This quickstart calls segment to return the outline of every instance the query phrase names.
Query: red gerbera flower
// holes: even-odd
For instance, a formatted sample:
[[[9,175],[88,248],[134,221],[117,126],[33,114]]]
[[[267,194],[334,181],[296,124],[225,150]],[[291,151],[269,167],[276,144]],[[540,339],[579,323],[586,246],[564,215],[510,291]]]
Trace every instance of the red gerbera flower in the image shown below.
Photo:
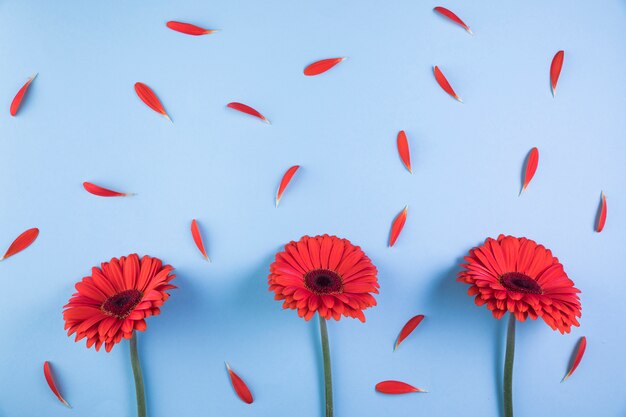
[[[339,320],[342,315],[355,318],[365,322],[363,310],[376,305],[376,301],[371,293],[378,293],[377,269],[359,247],[355,246],[348,240],[334,236],[324,235],[314,237],[304,236],[297,242],[293,241],[287,244],[282,252],[277,253],[275,260],[270,266],[269,289],[274,292],[276,300],[284,300],[283,308],[297,309],[298,315],[308,321],[318,312],[319,321],[325,385],[326,417],[333,417],[332,378],[329,341],[326,321],[332,318]]]
[[[309,321],[316,312],[325,319],[333,318],[338,321],[342,315],[355,318],[365,323],[365,317],[362,310],[376,305],[376,301],[371,294],[378,293],[377,269],[359,247],[352,244],[349,240],[327,235],[312,237],[304,236],[297,242],[293,241],[286,245],[284,251],[278,253],[270,268],[269,289],[274,292],[276,300],[284,300],[283,308],[298,309],[298,315]]]
[[[497,240],[488,237],[482,246],[472,249],[465,258],[464,270],[459,273],[458,281],[464,282],[471,285],[467,294],[474,296],[476,305],[486,305],[496,319],[501,319],[507,310],[521,322],[529,317],[534,320],[540,317],[554,330],[558,330],[562,333],[569,333],[571,326],[579,326],[577,318],[581,317],[581,305],[578,295],[579,291],[568,277],[558,259],[552,255],[551,251],[529,239],[500,235]]]
[[[177,288],[169,283],[176,276],[171,273],[173,269],[170,265],[163,266],[161,260],[147,256],[139,260],[138,254],[132,254],[127,257],[114,258],[109,262],[102,263],[101,268],[93,267],[91,276],[83,278],[75,287],[77,291],[64,307],[63,315],[68,336],[76,333],[76,341],[87,338],[86,344],[88,348],[95,346],[97,351],[104,344],[107,352],[123,339],[130,339],[134,330],[144,331],[147,326],[144,318],[160,314],[160,307],[169,297],[167,290]]]

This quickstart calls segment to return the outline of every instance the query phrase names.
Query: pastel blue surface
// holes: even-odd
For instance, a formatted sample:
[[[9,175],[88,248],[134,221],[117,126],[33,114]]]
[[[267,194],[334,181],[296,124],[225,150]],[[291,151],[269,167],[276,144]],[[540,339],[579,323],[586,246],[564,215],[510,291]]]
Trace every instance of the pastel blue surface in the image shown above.
[[[304,322],[292,311],[284,311],[267,290],[266,273],[277,249],[304,234],[335,233],[361,245],[378,267],[381,290],[377,307],[366,312],[367,324],[347,319],[329,323],[337,416],[500,416],[500,384],[505,324],[475,305],[455,278],[461,256],[486,237],[506,233],[532,238],[552,249],[582,292],[582,325],[563,337],[539,321],[520,324],[514,378],[515,408],[519,416],[623,416],[626,411],[623,238],[626,227],[626,117],[626,1],[616,0],[597,3],[578,0],[476,1],[262,1],[31,1],[5,0],[0,5],[0,252],[25,228],[40,227],[40,237],[29,249],[0,264],[3,297],[0,306],[0,416],[134,416],[135,398],[126,342],[109,353],[97,352],[65,336],[61,311],[79,280],[101,261],[133,252],[157,256],[176,267],[178,286],[159,317],[151,318],[139,341],[146,381],[150,416],[321,416],[323,398],[317,322]],[[175,121],[173,125],[140,103],[132,87],[138,80],[152,86]],[[397,378],[428,390],[428,394],[385,396],[374,392],[376,382]],[[256,402],[250,406],[235,398],[223,362],[227,361],[251,386]],[[540,149],[540,168],[526,192],[518,197],[524,158],[534,145]],[[75,409],[65,409],[50,392],[41,373],[44,360],[52,361],[62,392]],[[166,29],[167,20],[181,20],[220,30],[212,36],[190,37]],[[314,60],[338,56],[350,58],[322,76],[304,77],[301,70]],[[131,198],[103,199],[84,192],[83,180],[138,194]],[[414,173],[410,176],[398,158],[394,136],[403,128],[410,139]],[[420,312],[428,317],[394,354],[391,347],[405,320]],[[551,95],[548,77],[551,57],[560,49],[567,51],[556,98]],[[572,379],[560,384],[579,337],[588,337],[588,350]],[[386,247],[391,220],[408,203],[408,223],[394,248]],[[200,221],[212,263],[206,263],[195,248],[188,229],[192,217]],[[39,73],[17,117],[9,117],[9,104],[19,88],[33,73]],[[294,163],[302,166],[276,209],[272,200],[283,172]],[[465,103],[455,102],[438,87],[432,75],[432,65],[439,65]],[[451,8],[473,28],[475,37],[431,11],[437,4]],[[268,116],[272,126],[224,107],[230,101],[246,102]],[[605,230],[598,235],[593,228],[602,189],[608,195],[609,213]]]

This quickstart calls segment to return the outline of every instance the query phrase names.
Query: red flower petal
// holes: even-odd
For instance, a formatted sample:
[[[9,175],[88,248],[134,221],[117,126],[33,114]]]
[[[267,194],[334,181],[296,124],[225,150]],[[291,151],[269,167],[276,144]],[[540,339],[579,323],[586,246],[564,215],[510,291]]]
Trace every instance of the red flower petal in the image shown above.
[[[449,10],[443,7],[436,7],[435,6],[434,11],[442,15],[447,18],[456,23],[465,29],[468,33],[473,34],[471,30],[456,14]]]
[[[576,349],[576,352],[571,365],[570,369],[561,382],[563,382],[567,379],[572,375],[579,365],[585,352],[586,346],[586,338],[584,335],[580,340]]]
[[[306,67],[303,72],[305,76],[315,76],[325,72],[346,59],[345,56],[341,58],[332,58],[320,60],[313,63]]]
[[[12,243],[9,247],[4,255],[0,258],[0,262],[1,261],[8,258],[24,250],[34,242],[38,236],[39,232],[39,228],[32,228],[27,230],[18,236]]]
[[[551,89],[554,97],[556,93],[556,89],[559,77],[562,69],[564,58],[564,51],[561,50],[557,52],[553,58],[551,65],[550,72]]]
[[[210,262],[210,260],[206,252],[201,234],[198,225],[197,221],[193,218],[191,225],[191,231],[194,242],[205,259]]]
[[[439,66],[434,66],[434,75],[437,82],[444,91],[454,98],[460,102],[463,102],[460,97],[456,94],[454,90],[449,83],[447,79],[438,67]]]
[[[408,205],[403,210],[394,220],[392,224],[389,241],[389,247],[393,247],[405,224],[407,216],[408,210]]]
[[[146,105],[156,112],[162,115],[172,122],[172,120],[168,114],[165,110],[162,104],[152,89],[145,84],[140,82],[136,82],[134,87],[137,95]]]
[[[232,102],[226,105],[230,108],[247,114],[258,118],[262,120],[267,124],[271,124],[269,120],[259,112],[253,108],[247,105],[240,103],[236,102]]]
[[[424,318],[424,315],[416,315],[409,320],[403,327],[400,332],[394,347],[394,351],[398,348],[401,343],[410,335],[421,322]]]
[[[605,225],[607,213],[607,203],[606,196],[602,191],[601,196],[601,203],[598,215],[597,225],[596,226],[596,230],[599,234],[603,229]]]
[[[426,391],[422,390],[404,382],[392,380],[388,380],[376,384],[375,389],[379,392],[385,394],[391,394],[395,395],[399,394],[416,393],[425,393]]]
[[[535,174],[538,166],[539,158],[539,154],[538,149],[535,147],[531,149],[531,150],[527,158],[526,166],[524,175],[523,184],[520,194],[525,190]]]
[[[281,197],[292,178],[300,167],[299,164],[291,167],[285,172],[278,188],[275,203],[277,208],[278,207]]]
[[[401,159],[406,168],[412,173],[409,145],[408,143],[407,136],[403,130],[398,133],[397,138],[397,142],[398,152]]]
[[[253,397],[249,389],[245,383],[231,368],[227,362],[226,365],[233,388],[241,400],[248,404],[253,404]]]
[[[53,378],[50,364],[47,360],[44,363],[44,375],[47,382],[50,388],[55,395],[59,400],[62,403],[68,408],[72,408],[70,404],[62,397],[59,391],[56,386],[55,382]]]
[[[38,74],[33,75],[35,76],[30,77],[24,85],[20,89],[12,101],[10,108],[10,112],[11,116],[16,116],[21,104],[24,97],[30,85],[37,76]]]
[[[172,21],[167,21],[166,26],[172,30],[185,34],[195,36],[199,36],[209,34],[216,32],[215,30],[210,30],[191,24],[182,22]]]
[[[86,191],[94,195],[104,197],[113,197],[132,196],[132,193],[124,193],[111,190],[94,184],[89,182],[83,182],[83,186]]]

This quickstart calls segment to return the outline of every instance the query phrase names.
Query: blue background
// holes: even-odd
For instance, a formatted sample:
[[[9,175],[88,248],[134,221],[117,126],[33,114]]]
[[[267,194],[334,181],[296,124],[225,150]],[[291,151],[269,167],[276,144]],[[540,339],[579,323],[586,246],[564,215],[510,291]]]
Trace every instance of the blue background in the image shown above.
[[[266,275],[276,250],[304,234],[334,233],[361,245],[380,270],[379,306],[366,312],[367,324],[347,319],[329,324],[335,384],[336,416],[497,416],[500,412],[500,384],[505,322],[493,320],[486,309],[476,307],[455,278],[461,256],[486,237],[506,233],[532,238],[552,249],[582,292],[582,325],[563,337],[539,321],[519,325],[514,385],[517,415],[622,416],[626,410],[624,299],[626,132],[626,1],[610,0],[599,3],[579,0],[475,1],[265,1],[28,1],[6,0],[0,6],[0,240],[3,248],[28,227],[40,227],[40,238],[24,252],[0,264],[1,299],[0,306],[0,416],[134,416],[135,398],[126,342],[108,354],[89,349],[64,335],[61,309],[73,292],[73,285],[101,261],[134,252],[160,257],[177,268],[177,290],[139,339],[151,416],[321,416],[323,397],[317,323],[301,321],[293,311],[284,311],[267,290]],[[132,88],[138,80],[153,87],[174,120],[173,125],[140,102]],[[373,391],[376,382],[397,378],[431,391],[427,394],[384,396]],[[237,399],[226,376],[225,360],[248,382],[256,398],[251,407]],[[532,146],[540,148],[540,167],[528,190],[518,198],[524,159]],[[41,373],[44,360],[52,361],[62,392],[75,409],[67,411],[51,394]],[[198,39],[165,28],[167,20],[186,21],[221,31]],[[83,180],[139,194],[131,198],[103,199],[84,192]],[[337,56],[350,58],[322,76],[303,77],[302,68],[318,59]],[[420,312],[428,317],[395,354],[391,348],[404,321]],[[398,159],[394,136],[403,128],[410,140],[414,172],[411,176]],[[548,77],[551,58],[560,49],[567,51],[556,99],[551,96]],[[576,374],[560,385],[579,337],[588,337],[588,350]],[[410,207],[406,226],[395,247],[386,247],[391,221],[407,203]],[[206,263],[195,248],[188,229],[192,217],[200,221],[212,263]],[[9,117],[9,104],[20,86],[34,73],[39,73],[17,117]],[[458,103],[442,92],[432,76],[432,65],[439,65],[466,104]],[[283,172],[294,163],[302,166],[276,209],[272,200]],[[255,106],[273,122],[271,126],[224,107],[231,100]],[[451,8],[473,28],[475,37],[431,11],[437,4]],[[598,235],[593,229],[602,189],[608,195],[609,213],[605,231]]]

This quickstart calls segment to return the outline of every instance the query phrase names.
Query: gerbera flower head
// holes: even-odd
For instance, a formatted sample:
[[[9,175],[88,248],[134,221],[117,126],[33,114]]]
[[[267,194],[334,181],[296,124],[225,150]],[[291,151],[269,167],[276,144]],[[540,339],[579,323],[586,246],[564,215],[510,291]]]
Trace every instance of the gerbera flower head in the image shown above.
[[[284,300],[283,308],[297,309],[299,317],[310,320],[316,312],[326,319],[333,318],[338,321],[343,316],[356,318],[365,323],[363,310],[376,305],[376,301],[372,295],[378,293],[377,269],[359,247],[352,244],[349,240],[327,235],[312,237],[304,236],[297,242],[293,241],[287,244],[282,252],[277,253],[275,260],[270,266],[269,289],[274,292],[276,300]]]
[[[168,265],[163,266],[162,261],[146,255],[140,260],[137,254],[132,254],[127,257],[114,258],[98,267],[93,267],[91,276],[85,277],[75,285],[77,291],[64,307],[63,315],[68,336],[76,333],[76,341],[86,338],[87,348],[94,346],[98,351],[104,343],[107,353],[123,338],[130,339],[134,330],[143,331],[147,328],[145,318],[160,314],[160,307],[169,297],[167,290],[177,288],[169,283],[176,276],[172,274],[173,268]]]
[[[558,259],[552,255],[551,251],[529,239],[500,235],[497,240],[488,237],[483,245],[472,249],[465,258],[464,270],[459,273],[458,281],[470,284],[468,294],[475,297],[475,303],[479,306],[486,305],[496,319],[500,319],[508,311],[520,321],[530,318],[534,320],[539,317],[554,330],[558,330],[562,333],[569,333],[571,326],[580,326],[577,318],[581,317],[581,304],[578,295],[579,291],[568,277]]]

